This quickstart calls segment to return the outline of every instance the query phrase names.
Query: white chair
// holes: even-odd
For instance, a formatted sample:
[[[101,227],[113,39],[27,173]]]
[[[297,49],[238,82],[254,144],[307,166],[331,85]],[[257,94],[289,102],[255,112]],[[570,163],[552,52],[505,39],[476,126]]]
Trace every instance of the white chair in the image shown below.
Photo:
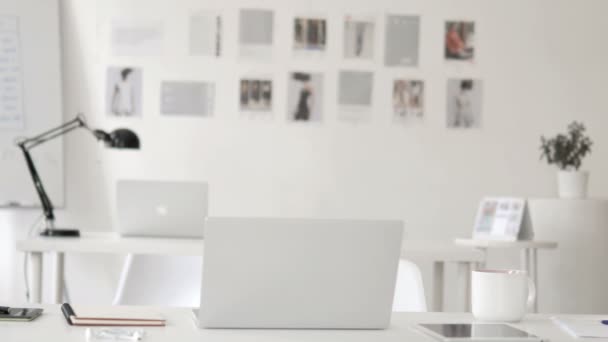
[[[188,256],[171,256],[134,255],[129,254],[124,261],[123,268],[112,305],[135,305],[158,306],[189,307],[198,307],[200,303],[200,289],[202,278],[202,257]]]
[[[393,311],[400,312],[423,312],[427,311],[427,306],[421,273],[417,265],[407,260],[400,260],[398,270],[393,307]]]

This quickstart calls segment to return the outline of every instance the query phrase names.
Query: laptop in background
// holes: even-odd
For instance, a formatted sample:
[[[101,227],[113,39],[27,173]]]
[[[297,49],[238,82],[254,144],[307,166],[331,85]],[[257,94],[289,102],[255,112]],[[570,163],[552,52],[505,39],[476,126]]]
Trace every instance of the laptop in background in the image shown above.
[[[202,238],[204,222],[208,211],[208,187],[207,183],[192,182],[145,181],[137,180],[121,180],[117,182],[116,202],[117,232],[123,236],[162,237]]]
[[[389,327],[404,225],[399,221],[371,221],[259,218],[207,218],[205,225],[205,240],[201,302],[197,320],[200,327],[213,328],[383,329]]]

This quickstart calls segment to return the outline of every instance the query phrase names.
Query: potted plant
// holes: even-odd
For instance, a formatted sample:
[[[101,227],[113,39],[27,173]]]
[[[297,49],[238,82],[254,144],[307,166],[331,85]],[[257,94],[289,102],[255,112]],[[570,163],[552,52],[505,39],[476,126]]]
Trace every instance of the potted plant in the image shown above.
[[[574,121],[568,127],[568,132],[565,134],[561,134],[549,139],[541,135],[541,159],[545,159],[548,163],[557,165],[559,169],[558,174],[558,190],[560,198],[585,198],[587,195],[587,188],[589,175],[587,171],[579,171],[584,157],[591,152],[592,141],[589,137],[585,135],[585,126],[581,123]]]

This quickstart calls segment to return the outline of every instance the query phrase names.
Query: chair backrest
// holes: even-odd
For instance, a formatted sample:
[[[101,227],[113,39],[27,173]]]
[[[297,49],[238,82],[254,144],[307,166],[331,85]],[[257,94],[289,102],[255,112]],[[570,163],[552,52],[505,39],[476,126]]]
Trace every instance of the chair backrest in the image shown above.
[[[421,273],[417,265],[407,260],[400,260],[398,270],[393,307],[393,312],[427,312],[427,307],[424,288]]]
[[[134,305],[157,306],[186,307],[197,307],[200,303],[200,292],[202,261],[202,256],[168,256],[146,255],[128,255],[124,262],[122,274],[113,301],[113,305]]]

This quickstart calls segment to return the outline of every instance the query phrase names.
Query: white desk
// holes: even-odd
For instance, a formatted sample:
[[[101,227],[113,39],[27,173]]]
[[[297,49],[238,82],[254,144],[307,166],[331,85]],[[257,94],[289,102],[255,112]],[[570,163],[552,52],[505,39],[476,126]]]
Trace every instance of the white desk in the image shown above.
[[[485,252],[489,249],[493,248],[498,249],[504,248],[521,250],[521,268],[527,271],[536,286],[537,290],[541,288],[538,283],[538,260],[537,251],[540,249],[554,249],[558,247],[558,243],[551,241],[524,240],[520,241],[508,241],[486,240],[464,239],[456,239],[455,244],[459,246],[465,246],[477,248]],[[534,312],[538,312],[538,296],[537,294],[534,304]]]
[[[181,308],[148,308],[159,313],[167,320],[167,327],[146,328],[145,342],[164,342],[168,341],[191,342],[243,342],[250,341],[283,342],[291,341],[306,342],[420,342],[434,340],[423,335],[413,329],[417,323],[461,323],[472,322],[471,314],[433,313],[394,313],[391,326],[388,330],[238,330],[200,329],[195,326],[190,309]],[[47,341],[78,342],[84,341],[86,327],[69,326],[61,313],[58,305],[44,305],[45,313],[35,321],[28,323],[0,322],[0,335],[3,341]],[[561,342],[576,341],[552,323],[547,315],[530,315],[523,321],[513,325],[552,342]],[[592,318],[599,321],[601,316],[573,316]],[[109,313],[110,307],[99,308]],[[606,341],[605,339],[592,339],[597,342]],[[93,307],[86,311],[96,311]]]
[[[53,270],[52,275],[53,288],[51,302],[58,303],[62,300],[63,291],[64,253],[94,253],[160,255],[175,256],[203,256],[203,239],[149,238],[122,237],[113,233],[83,233],[81,238],[51,238],[35,237],[17,242],[17,249],[27,253],[29,257],[30,300],[34,303],[41,303],[42,283],[42,261],[43,255],[52,255]],[[468,300],[466,293],[468,293],[466,282],[469,277],[470,269],[476,267],[485,261],[485,253],[472,247],[462,247],[456,246],[450,241],[421,241],[405,240],[402,245],[402,259],[408,259],[412,258],[432,261],[434,266],[433,277],[433,311],[443,311],[443,294],[445,285],[444,268],[444,263],[457,263],[459,272],[458,279],[464,283],[461,287],[465,294],[465,304]],[[125,279],[128,271],[129,263],[127,262],[121,279]],[[118,293],[122,290],[119,284]]]

